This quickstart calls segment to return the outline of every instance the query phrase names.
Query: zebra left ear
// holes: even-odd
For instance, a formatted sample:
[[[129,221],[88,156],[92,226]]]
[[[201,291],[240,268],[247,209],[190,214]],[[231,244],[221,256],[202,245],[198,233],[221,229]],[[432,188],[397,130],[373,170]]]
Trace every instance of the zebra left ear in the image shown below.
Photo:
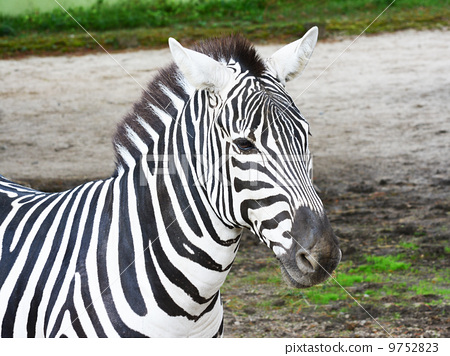
[[[285,46],[273,54],[267,61],[267,67],[284,85],[287,81],[291,80],[300,75],[306,66],[317,42],[318,34],[318,27],[313,27],[300,39]]]
[[[204,54],[184,48],[180,43],[173,38],[169,38],[169,45],[173,58],[183,75],[186,77],[187,81],[197,89],[207,89],[217,93],[224,88],[231,81],[231,72],[222,64]]]

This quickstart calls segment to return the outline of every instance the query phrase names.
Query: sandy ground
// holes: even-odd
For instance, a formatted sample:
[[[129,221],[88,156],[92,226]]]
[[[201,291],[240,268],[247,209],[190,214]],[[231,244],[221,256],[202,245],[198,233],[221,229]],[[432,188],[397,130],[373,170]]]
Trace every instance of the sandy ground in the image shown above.
[[[440,175],[448,175],[450,134],[450,78],[448,74],[450,53],[450,32],[432,31],[408,31],[360,38],[351,45],[353,38],[328,43],[319,41],[311,61],[301,78],[287,84],[299,107],[311,123],[313,137],[311,143],[315,161],[316,175],[324,170],[332,176],[338,171],[356,162],[364,163],[374,169],[371,173],[383,178],[408,175],[411,170],[425,169],[424,173],[410,178],[421,181]],[[106,54],[60,57],[34,57],[17,60],[0,60],[0,173],[9,178],[51,189],[46,182],[78,181],[109,176],[114,167],[111,139],[116,124],[139,97],[142,89],[159,68],[170,61],[169,50],[151,50],[114,54],[118,64]],[[261,54],[268,56],[281,46],[259,47]]]
[[[450,260],[443,251],[449,240],[450,192],[450,31],[405,32],[361,37],[352,44],[353,38],[318,43],[316,50],[302,77],[288,84],[288,89],[312,128],[311,149],[314,156],[314,173],[332,225],[340,238],[345,260],[350,259],[357,264],[363,254],[385,255],[398,253],[399,242],[412,241],[421,247],[413,256],[415,266],[422,274],[403,277],[409,285],[431,277],[429,270],[449,270]],[[0,175],[46,190],[67,188],[83,181],[110,176],[114,168],[111,140],[116,124],[139,97],[143,86],[171,58],[168,50],[114,53],[117,63],[106,54],[79,56],[30,58],[0,61]],[[256,293],[253,286],[243,286],[224,295],[227,336],[285,336],[358,337],[387,336],[356,304],[345,315],[341,315],[342,302],[304,309],[298,316],[279,306],[273,314],[256,306],[260,301],[277,297],[276,286],[264,286]],[[386,296],[383,300],[367,301],[366,308],[380,319],[393,336],[414,337],[450,337],[449,304],[430,305],[426,302],[440,297],[431,296],[405,300],[398,296]],[[265,262],[272,252],[261,245],[255,246],[249,237],[239,252],[244,258],[231,270],[235,278],[260,268],[254,261]],[[243,298],[248,307],[245,313],[237,313],[228,307],[228,301],[233,297]],[[258,48],[264,56],[270,56],[281,44]],[[356,293],[378,286],[363,284],[354,287]]]

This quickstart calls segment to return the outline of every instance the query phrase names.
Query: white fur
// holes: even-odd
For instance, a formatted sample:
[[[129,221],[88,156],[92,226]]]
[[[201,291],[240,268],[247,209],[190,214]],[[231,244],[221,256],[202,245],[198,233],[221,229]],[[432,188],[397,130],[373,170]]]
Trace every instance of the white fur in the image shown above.
[[[219,92],[225,88],[232,78],[232,73],[226,66],[211,58],[204,54],[184,48],[179,42],[172,38],[169,38],[169,46],[174,60],[177,65],[189,83],[197,89],[208,89],[214,92]]]

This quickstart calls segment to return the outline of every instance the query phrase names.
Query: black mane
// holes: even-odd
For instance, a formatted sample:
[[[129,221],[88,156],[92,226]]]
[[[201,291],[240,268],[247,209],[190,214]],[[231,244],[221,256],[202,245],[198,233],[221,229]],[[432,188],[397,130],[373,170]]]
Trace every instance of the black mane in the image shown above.
[[[228,63],[232,59],[240,64],[244,71],[248,70],[250,75],[257,77],[260,77],[266,68],[264,62],[257,53],[253,45],[245,38],[241,35],[232,35],[221,38],[213,38],[197,43],[192,49],[198,52],[205,54],[218,61],[223,60]]]
[[[134,104],[132,110],[123,119],[118,125],[117,130],[113,138],[113,144],[116,151],[116,161],[117,165],[122,165],[122,159],[117,152],[117,146],[121,146],[127,149],[135,159],[139,159],[141,153],[130,143],[127,133],[127,127],[131,128],[146,143],[151,144],[153,140],[138,122],[138,116],[149,124],[155,132],[163,133],[165,126],[158,116],[148,106],[152,105],[166,112],[172,117],[176,117],[177,111],[169,97],[162,91],[162,87],[166,87],[173,93],[184,101],[188,101],[188,96],[179,82],[179,69],[173,62],[166,67],[160,70],[144,91],[139,101]],[[257,53],[253,45],[241,35],[231,35],[226,37],[209,39],[195,44],[192,49],[198,52],[205,54],[218,61],[222,61],[229,62],[233,60],[239,63],[243,71],[248,71],[251,76],[260,77],[266,69],[264,62]]]

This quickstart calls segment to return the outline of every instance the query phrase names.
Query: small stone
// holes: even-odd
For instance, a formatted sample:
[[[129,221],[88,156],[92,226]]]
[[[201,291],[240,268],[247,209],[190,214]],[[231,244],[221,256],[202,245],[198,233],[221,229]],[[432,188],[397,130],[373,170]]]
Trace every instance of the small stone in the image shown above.
[[[278,306],[280,307],[285,305],[285,301],[282,299],[278,299],[274,301],[273,304],[274,306]]]

